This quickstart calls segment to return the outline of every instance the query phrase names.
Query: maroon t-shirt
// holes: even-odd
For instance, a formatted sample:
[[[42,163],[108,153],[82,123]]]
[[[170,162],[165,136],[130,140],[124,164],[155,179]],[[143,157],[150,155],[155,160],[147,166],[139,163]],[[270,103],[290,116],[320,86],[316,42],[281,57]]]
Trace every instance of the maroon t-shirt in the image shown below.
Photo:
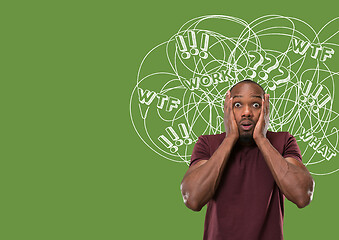
[[[284,196],[278,187],[260,151],[256,145],[248,147],[244,147],[236,144],[232,150],[230,157],[226,165],[218,187],[212,199],[208,202],[205,220],[204,233],[204,240],[283,240]],[[283,157],[292,157],[302,162],[300,150],[294,137],[289,132],[273,132],[267,131],[267,137],[270,142]],[[214,135],[203,135],[199,137],[197,143],[195,144],[191,158],[191,166],[200,160],[208,160],[220,145],[225,137],[225,133]]]

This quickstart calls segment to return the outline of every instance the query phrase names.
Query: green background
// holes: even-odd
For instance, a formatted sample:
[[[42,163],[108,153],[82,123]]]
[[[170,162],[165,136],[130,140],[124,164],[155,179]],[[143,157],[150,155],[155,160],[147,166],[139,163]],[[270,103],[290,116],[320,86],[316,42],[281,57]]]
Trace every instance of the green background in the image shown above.
[[[205,209],[197,213],[186,208],[182,202],[179,185],[188,166],[163,159],[146,147],[134,130],[129,117],[129,99],[136,82],[136,74],[141,61],[146,53],[155,46],[171,37],[183,23],[195,17],[210,14],[222,14],[241,18],[249,22],[265,14],[277,14],[296,17],[305,21],[318,30],[327,22],[337,16],[337,5],[327,0],[316,3],[305,1],[264,2],[248,1],[172,1],[158,1],[24,1],[1,5],[1,122],[1,184],[0,239],[202,239]],[[286,239],[335,239],[337,234],[338,194],[337,187],[338,173],[327,176],[314,176],[316,183],[314,200],[307,208],[300,209],[286,201],[284,233]]]

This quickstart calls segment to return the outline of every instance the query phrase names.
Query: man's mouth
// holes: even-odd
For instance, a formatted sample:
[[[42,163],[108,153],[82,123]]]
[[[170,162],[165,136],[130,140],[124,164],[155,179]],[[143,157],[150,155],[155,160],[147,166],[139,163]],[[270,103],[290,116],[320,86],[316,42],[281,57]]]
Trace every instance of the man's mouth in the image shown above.
[[[240,125],[241,129],[245,130],[243,131],[248,131],[252,129],[254,125],[252,121],[247,120],[243,120],[245,121],[242,121]]]

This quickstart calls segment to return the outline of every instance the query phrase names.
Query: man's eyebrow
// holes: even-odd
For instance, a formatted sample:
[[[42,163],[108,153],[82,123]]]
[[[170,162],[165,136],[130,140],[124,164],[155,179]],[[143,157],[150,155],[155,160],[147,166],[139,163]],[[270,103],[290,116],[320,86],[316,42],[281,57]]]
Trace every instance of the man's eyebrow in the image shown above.
[[[262,99],[262,96],[260,95],[253,95],[250,97],[254,98],[258,98]]]
[[[252,98],[258,98],[262,99],[262,96],[260,95],[251,95]],[[235,95],[234,94],[233,99],[237,97],[240,98],[244,97],[242,96],[244,95]]]

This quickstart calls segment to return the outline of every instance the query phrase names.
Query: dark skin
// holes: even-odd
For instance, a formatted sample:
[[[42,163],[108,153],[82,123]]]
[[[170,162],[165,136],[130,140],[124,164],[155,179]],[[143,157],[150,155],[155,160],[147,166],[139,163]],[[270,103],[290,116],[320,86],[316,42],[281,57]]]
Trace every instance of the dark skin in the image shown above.
[[[237,144],[247,145],[256,144],[261,152],[279,188],[286,197],[300,208],[307,206],[312,201],[314,186],[314,181],[306,167],[299,161],[291,157],[284,158],[270,143],[266,136],[269,120],[269,95],[264,93],[260,87],[252,83],[241,83],[232,88],[232,93],[228,91],[226,95],[224,106],[224,120],[226,136],[222,143],[209,159],[201,160],[190,167],[184,176],[181,185],[181,190],[184,202],[187,207],[195,211],[200,211],[203,206],[213,197],[217,188],[233,147]]]

